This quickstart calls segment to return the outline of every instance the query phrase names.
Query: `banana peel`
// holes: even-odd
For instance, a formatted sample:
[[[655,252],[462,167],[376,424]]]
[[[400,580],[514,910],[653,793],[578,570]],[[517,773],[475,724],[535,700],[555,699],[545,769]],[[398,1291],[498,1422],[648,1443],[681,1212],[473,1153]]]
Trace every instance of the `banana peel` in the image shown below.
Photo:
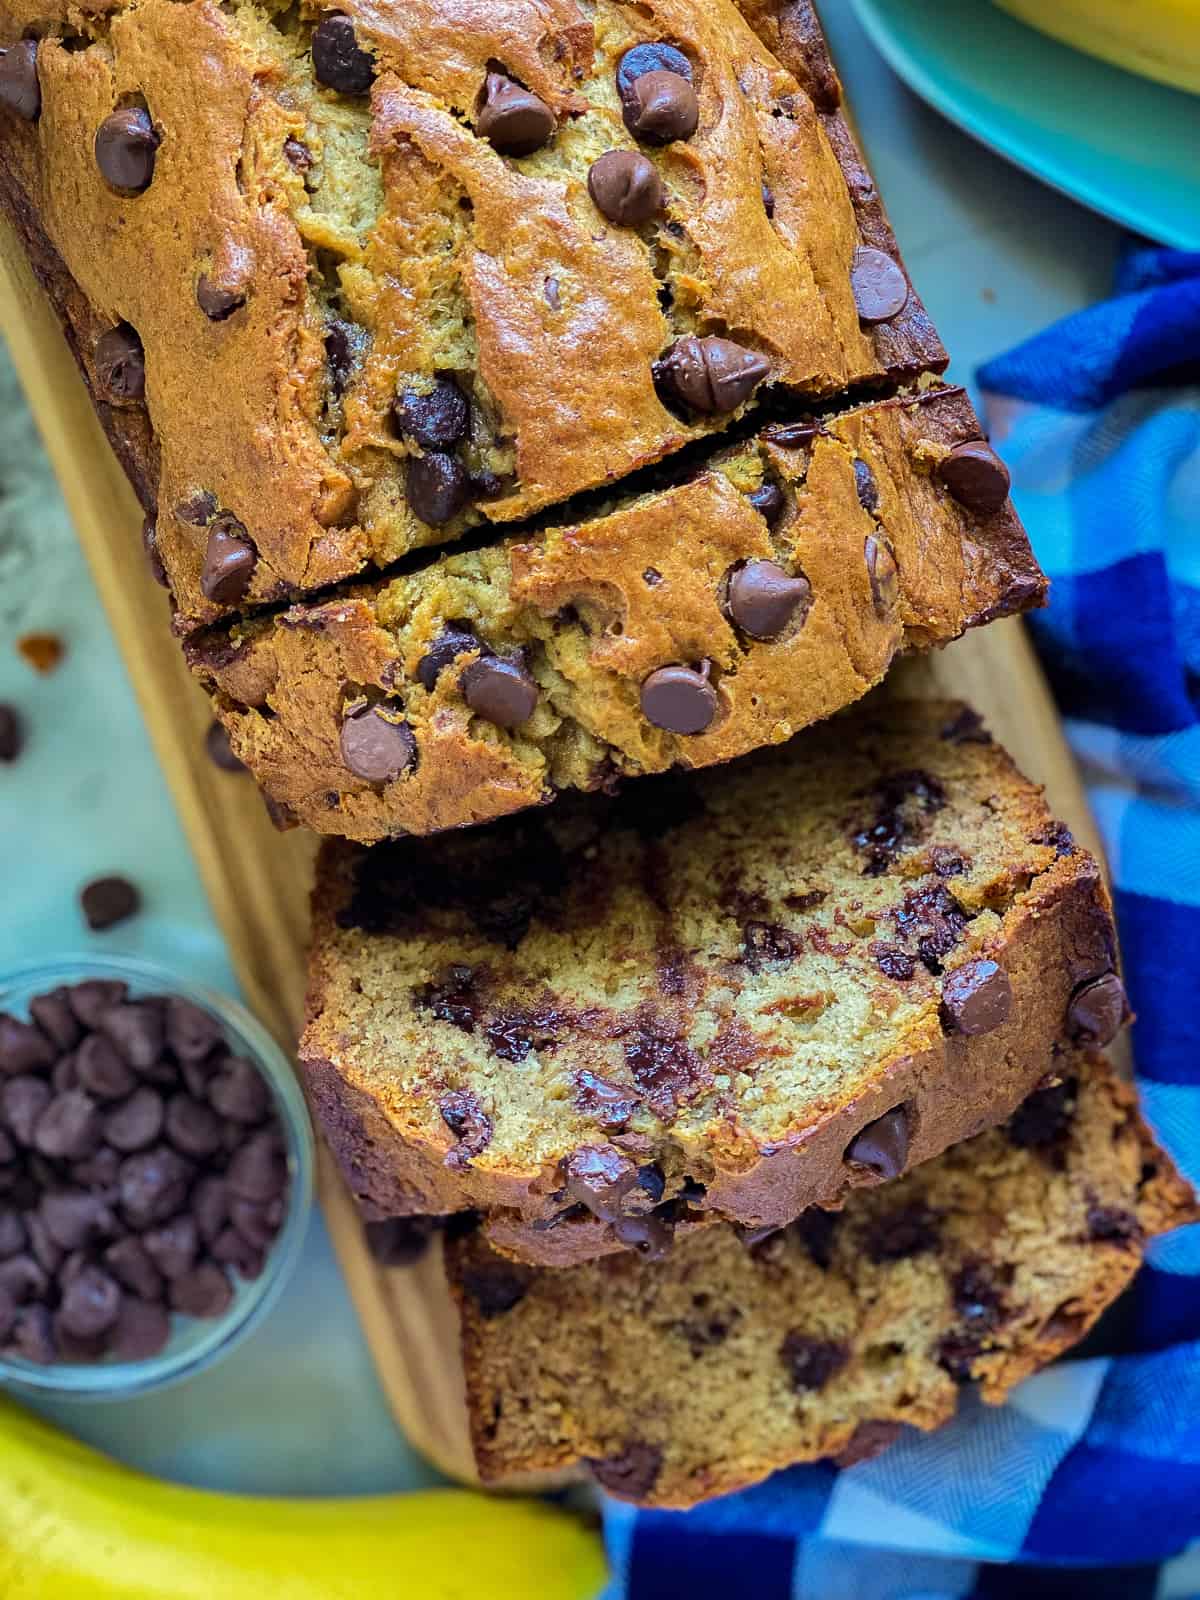
[[[6,1600],[425,1600],[587,1600],[601,1590],[606,1574],[600,1540],[578,1517],[534,1500],[496,1499],[456,1488],[368,1498],[288,1500],[225,1495],[171,1485],[136,1473],[46,1425],[12,1403],[0,1399],[0,1595]]]
[[[1200,93],[1200,0],[995,0],[1005,11],[1061,42],[1130,71],[1193,93]]]

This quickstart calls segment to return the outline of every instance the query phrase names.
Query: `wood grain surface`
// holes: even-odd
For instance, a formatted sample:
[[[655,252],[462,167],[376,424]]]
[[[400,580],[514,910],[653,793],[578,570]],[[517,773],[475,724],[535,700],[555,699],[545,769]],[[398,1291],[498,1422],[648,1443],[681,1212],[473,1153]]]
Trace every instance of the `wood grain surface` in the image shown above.
[[[205,696],[189,675],[168,625],[166,597],[149,576],[140,538],[141,512],[109,448],[55,319],[6,224],[0,224],[0,322],[123,654],[146,723],[248,1003],[288,1050],[293,1048],[303,1003],[307,905],[315,841],[300,831],[280,835],[271,825],[255,786],[218,770],[205,755],[203,737],[211,719]],[[412,1444],[452,1477],[474,1480],[457,1350],[457,1317],[444,1286],[437,1250],[416,1268],[382,1270],[368,1254],[355,1208],[327,1153],[322,1150],[319,1187],[325,1217],[393,1413]],[[894,672],[885,692],[962,697],[976,707],[1025,772],[1045,785],[1052,808],[1098,854],[1098,842],[1082,789],[1040,672],[1019,621],[1005,621],[973,634],[931,657],[904,662]]]

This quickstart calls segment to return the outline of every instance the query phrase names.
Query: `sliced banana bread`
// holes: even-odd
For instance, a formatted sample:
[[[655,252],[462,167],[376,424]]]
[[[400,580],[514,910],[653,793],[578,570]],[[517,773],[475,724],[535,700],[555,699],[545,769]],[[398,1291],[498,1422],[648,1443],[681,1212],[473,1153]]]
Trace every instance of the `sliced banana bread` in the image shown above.
[[[517,1256],[556,1264],[624,1247],[658,1252],[675,1229],[720,1219],[778,1227],[814,1204],[836,1204],[848,1188],[878,1183],[1009,1114],[1051,1066],[1056,1040],[1113,1037],[1125,1014],[1108,900],[1095,863],[1051,817],[1040,795],[960,704],[879,700],[722,772],[647,779],[615,797],[583,797],[487,827],[363,849],[327,843],[319,862],[303,1064],[328,1137],[369,1217],[484,1208],[495,1240]]]
[[[581,520],[428,562],[406,576],[196,638],[189,658],[211,689],[234,748],[278,807],[315,830],[368,842],[403,832],[422,834],[504,815],[571,789],[596,789],[621,776],[713,764],[775,742],[855,701],[883,677],[897,650],[935,647],[974,625],[1040,603],[1046,586],[1007,496],[1007,473],[984,442],[970,402],[961,389],[939,389],[806,423],[774,425],[671,485],[607,505]]]
[[[790,1463],[831,1456],[846,1465],[879,1452],[908,1424],[931,1430],[953,1416],[960,1384],[977,1383],[985,1402],[1000,1404],[1014,1385],[1080,1339],[1134,1275],[1147,1238],[1197,1217],[1194,1199],[1137,1115],[1135,1097],[1096,1053],[1070,1050],[1057,1059],[1054,1079],[1029,1098],[1005,1127],[980,1134],[885,1187],[851,1195],[841,1213],[814,1211],[758,1244],[718,1227],[683,1240],[669,1262],[650,1264],[624,1254],[564,1271],[525,1269],[493,1253],[479,1233],[448,1241],[446,1265],[461,1308],[467,1391],[475,1452],[484,1480],[586,1462],[601,1486],[619,1497],[648,1505],[683,1506],[745,1486]]]

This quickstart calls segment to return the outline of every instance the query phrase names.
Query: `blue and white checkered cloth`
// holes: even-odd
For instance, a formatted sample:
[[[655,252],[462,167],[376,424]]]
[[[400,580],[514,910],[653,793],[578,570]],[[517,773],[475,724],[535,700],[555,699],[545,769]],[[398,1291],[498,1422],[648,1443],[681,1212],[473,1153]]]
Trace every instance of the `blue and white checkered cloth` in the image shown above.
[[[1035,638],[1084,772],[1112,867],[1128,984],[1139,1019],[1134,1038],[1144,1110],[1186,1174],[1200,1183],[1200,255],[1143,249],[1126,259],[1113,299],[1057,325],[981,371],[990,425],[1014,473],[1014,495],[1053,587],[1051,607],[1033,621]],[[1024,1383],[1000,1410],[966,1399],[954,1424],[934,1435],[909,1434],[879,1459],[848,1470],[806,1465],[689,1513],[639,1512],[610,1502],[605,1514],[615,1600],[880,1600],[1020,1597],[1024,1600],[1163,1600],[1200,1595],[1200,1229],[1198,1224],[1155,1243],[1135,1285],[1109,1320],[1105,1355],[1062,1363]]]

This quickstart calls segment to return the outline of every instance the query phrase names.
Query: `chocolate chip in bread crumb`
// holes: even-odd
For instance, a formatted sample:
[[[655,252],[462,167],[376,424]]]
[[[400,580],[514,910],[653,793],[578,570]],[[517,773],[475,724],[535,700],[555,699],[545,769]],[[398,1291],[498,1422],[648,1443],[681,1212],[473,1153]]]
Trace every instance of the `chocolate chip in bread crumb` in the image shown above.
[[[513,728],[528,720],[536,708],[538,700],[537,684],[526,668],[518,661],[486,656],[470,664],[461,675],[461,687],[468,706],[478,715],[501,727]]]
[[[493,1132],[493,1125],[472,1092],[466,1089],[447,1092],[438,1100],[438,1108],[444,1122],[458,1142],[446,1155],[445,1164],[450,1167],[465,1167],[489,1145]]]
[[[764,641],[776,640],[783,635],[799,615],[802,621],[811,603],[811,586],[802,574],[792,575],[770,560],[753,560],[734,568],[726,577],[723,609],[729,620],[752,638]]]
[[[212,520],[218,511],[218,502],[215,494],[205,490],[197,490],[177,503],[174,509],[174,515],[177,520],[194,527],[206,527]]]
[[[856,458],[853,465],[856,493],[860,506],[870,514],[878,510],[879,496],[877,481],[868,463],[861,458]]]
[[[416,676],[421,685],[428,691],[432,692],[442,671],[461,655],[471,653],[481,648],[479,639],[463,625],[449,623],[442,630],[419,661],[416,668]]]
[[[94,152],[97,165],[103,177],[116,190],[139,194],[148,187],[153,178],[159,139],[148,111],[141,107],[127,107],[113,112],[102,121],[95,136]]]
[[[625,53],[618,66],[616,80],[626,127],[633,136],[650,144],[659,145],[690,138],[699,122],[699,100],[692,83],[692,68],[686,57],[669,45],[637,45]]]
[[[229,512],[222,513],[211,523],[200,580],[201,592],[213,603],[231,606],[244,597],[251,583],[256,563],[255,551],[243,524]]]
[[[141,895],[135,885],[122,876],[112,875],[96,879],[85,885],[80,894],[80,904],[88,927],[94,931],[106,931],[137,913],[141,906]]]
[[[604,1459],[589,1458],[586,1463],[596,1481],[607,1491],[622,1498],[637,1500],[644,1498],[653,1490],[663,1465],[663,1452],[660,1447],[643,1441],[633,1440],[622,1451]]]
[[[210,321],[223,321],[246,303],[246,295],[244,290],[235,289],[216,282],[208,273],[199,276],[196,287],[197,305]]]
[[[676,47],[663,41],[648,41],[634,45],[624,52],[618,63],[615,76],[616,87],[623,102],[630,94],[637,78],[653,71],[663,71],[676,74],[691,83],[693,79],[692,65],[688,57]]]
[[[509,1261],[497,1259],[483,1262],[463,1272],[462,1286],[475,1305],[481,1317],[489,1321],[512,1310],[527,1294],[533,1275],[529,1270]]]
[[[775,483],[767,482],[748,494],[747,499],[754,508],[765,519],[769,526],[775,526],[786,508],[786,498],[780,486]]]
[[[245,765],[233,751],[228,730],[218,721],[214,720],[210,725],[205,735],[205,750],[212,763],[223,771],[233,773],[243,773],[247,770]]]
[[[373,57],[360,47],[352,20],[343,14],[335,13],[323,18],[313,31],[311,46],[314,75],[321,85],[342,94],[363,95],[369,92],[373,80],[375,65]]]
[[[968,1036],[978,1036],[992,1031],[1008,1021],[1012,1009],[1013,993],[1009,975],[994,961],[983,957],[970,960],[947,975],[942,986],[941,1015],[943,1026],[949,1031]]]
[[[441,451],[431,451],[423,455],[409,458],[406,468],[406,495],[412,512],[420,520],[436,528],[451,521],[468,503],[471,493],[471,480],[465,467],[451,454]]]
[[[1106,1045],[1114,1039],[1127,1016],[1128,1008],[1124,986],[1116,973],[1110,972],[1089,980],[1076,988],[1068,1005],[1067,1024],[1072,1037],[1102,1046]]]
[[[661,392],[669,399],[704,414],[728,414],[749,399],[755,389],[769,374],[770,365],[766,357],[732,341],[715,336],[700,337],[688,334],[677,341],[653,366],[654,379]]]
[[[553,111],[541,98],[501,72],[489,72],[486,78],[482,105],[476,118],[476,131],[502,154],[514,157],[528,156],[548,143],[556,131],[556,121]]]
[[[36,632],[20,636],[17,640],[17,651],[30,667],[40,674],[48,674],[59,665],[65,653],[65,647],[59,635]]]
[[[1136,1216],[1126,1208],[1107,1205],[1093,1204],[1088,1208],[1086,1221],[1089,1238],[1094,1241],[1119,1243],[1140,1242],[1143,1237],[1143,1230]]]
[[[214,1262],[204,1262],[171,1282],[168,1289],[169,1302],[173,1310],[199,1319],[212,1319],[222,1316],[232,1302],[233,1288],[226,1273]]]
[[[868,535],[864,544],[864,555],[871,588],[874,609],[880,620],[886,619],[895,608],[899,593],[899,573],[895,558],[887,546],[873,536]]]
[[[372,784],[390,782],[414,766],[417,751],[415,736],[399,710],[380,703],[363,709],[344,719],[340,734],[340,752],[347,769]]]
[[[620,225],[635,226],[651,219],[665,208],[667,201],[666,191],[655,165],[641,153],[627,150],[611,150],[599,157],[591,166],[588,176],[588,190],[597,209],[609,220]]]
[[[898,1106],[887,1112],[867,1125],[848,1145],[845,1154],[846,1162],[866,1168],[880,1180],[889,1180],[899,1176],[904,1170],[907,1162],[910,1142],[909,1117],[905,1106]]]
[[[38,42],[33,39],[23,39],[0,48],[0,105],[29,122],[37,121],[41,108],[41,94],[37,71],[37,58]]]
[[[903,310],[909,298],[909,285],[903,270],[893,258],[881,250],[863,246],[855,252],[850,275],[852,292],[861,322],[875,324],[891,320]]]
[[[939,465],[938,474],[952,497],[967,509],[980,514],[993,513],[1001,509],[1008,497],[1011,484],[1011,476],[1003,461],[985,441],[977,440],[956,445]]]
[[[671,665],[652,672],[643,682],[640,693],[642,712],[653,725],[669,732],[689,736],[705,732],[715,720],[718,707],[717,695],[705,672],[682,665]]]
[[[399,432],[416,443],[424,450],[449,450],[465,438],[470,425],[470,405],[466,396],[452,377],[443,374],[437,376],[426,391],[408,387],[399,392],[393,404],[393,416]]]
[[[6,703],[0,703],[0,763],[8,764],[14,762],[21,753],[25,742],[23,721],[15,707]]]
[[[814,1337],[797,1330],[791,1330],[785,1336],[780,1349],[780,1357],[794,1389],[798,1392],[813,1392],[822,1390],[834,1375],[845,1366],[849,1358],[849,1350],[846,1344]]]

